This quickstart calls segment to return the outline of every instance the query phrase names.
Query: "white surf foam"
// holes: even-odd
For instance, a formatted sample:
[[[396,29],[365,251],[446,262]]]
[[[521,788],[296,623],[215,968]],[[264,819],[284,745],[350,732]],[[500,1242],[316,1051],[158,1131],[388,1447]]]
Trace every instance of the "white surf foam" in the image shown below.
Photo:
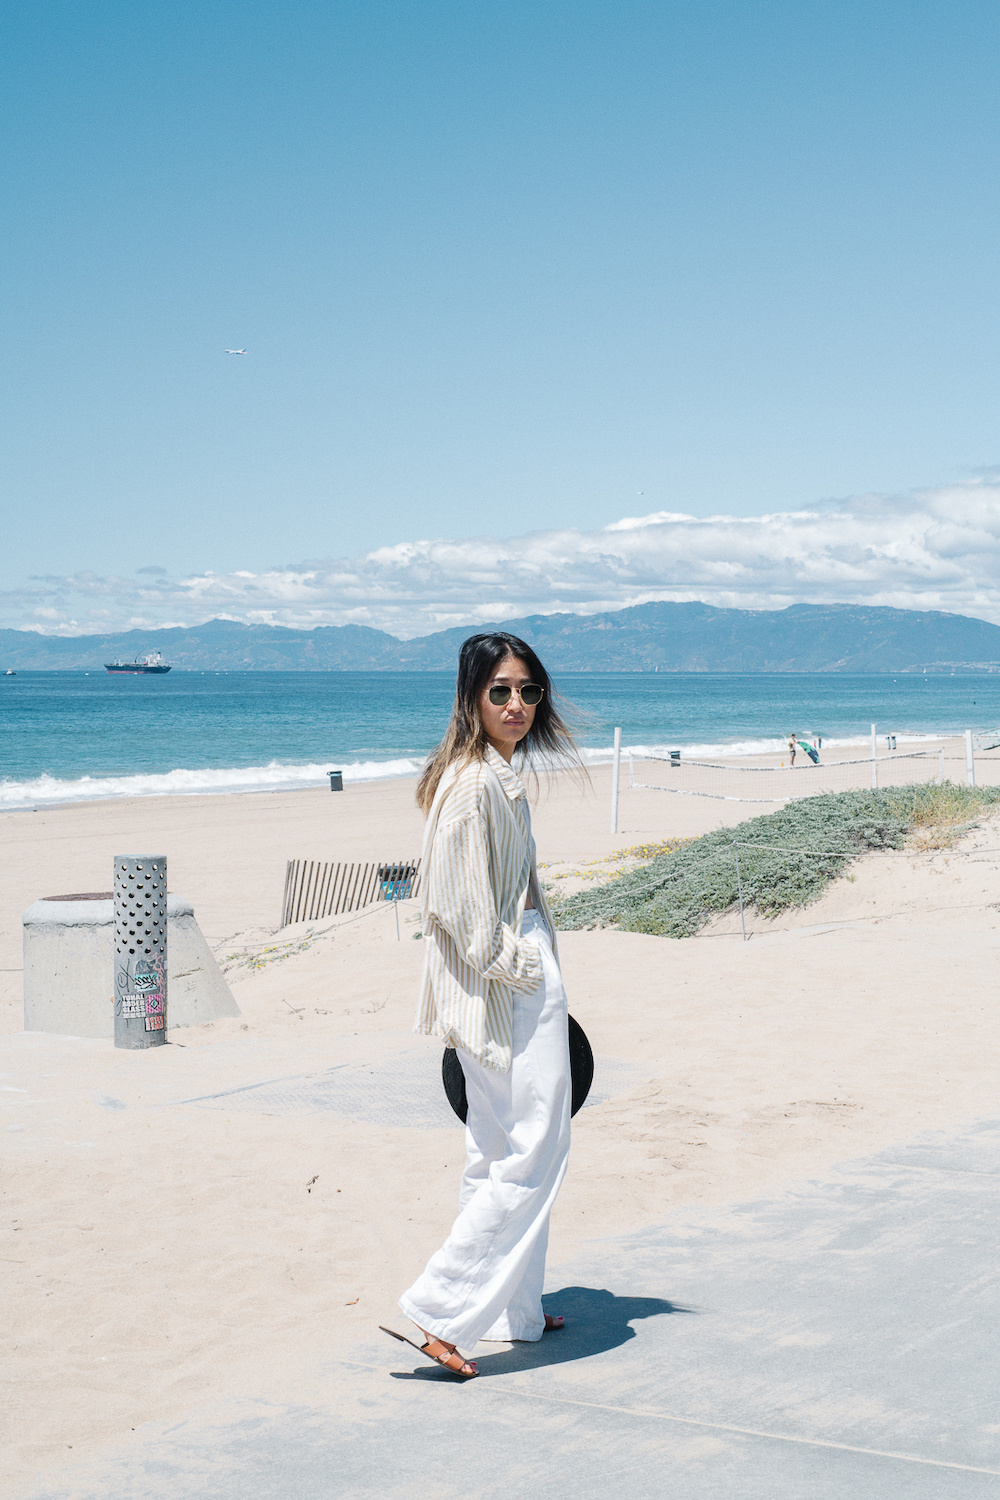
[[[329,769],[341,769],[346,783],[419,774],[421,763],[409,758],[381,762],[373,761],[349,763],[290,765],[273,762],[261,767],[214,769],[176,769],[166,773],[107,777],[84,777],[64,780],[46,774],[20,782],[9,780],[0,782],[0,808],[13,809],[69,802],[149,796],[242,793],[299,789],[326,784]]]
[[[292,765],[273,762],[261,767],[202,769],[178,768],[165,773],[62,779],[46,774],[22,781],[0,780],[0,808],[10,810],[72,802],[146,796],[232,794],[301,789],[326,785],[329,769],[341,769],[346,783],[419,775],[423,760],[399,758],[382,761],[315,763]],[[787,749],[787,738],[773,739],[750,739],[724,743],[629,743],[622,746],[623,756],[669,758],[671,750],[680,749],[685,759],[718,759],[782,753]],[[613,759],[613,745],[581,749],[585,764],[605,764]],[[925,734],[896,735],[897,745],[941,743],[946,736]],[[869,746],[870,737],[824,737],[824,746]]]

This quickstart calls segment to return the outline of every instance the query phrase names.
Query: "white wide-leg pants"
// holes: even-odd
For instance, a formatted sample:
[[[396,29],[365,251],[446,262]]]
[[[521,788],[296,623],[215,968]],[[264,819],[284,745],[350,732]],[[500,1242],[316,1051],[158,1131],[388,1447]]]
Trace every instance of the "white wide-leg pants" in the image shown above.
[[[545,922],[532,910],[524,914],[522,932],[540,945],[544,978],[536,991],[514,1000],[512,1066],[506,1075],[484,1068],[460,1049],[469,1106],[466,1131],[467,1159],[460,1192],[460,1212],[444,1245],[430,1260],[422,1275],[398,1302],[405,1314],[426,1332],[468,1351],[480,1340],[538,1340],[545,1328],[541,1304],[550,1212],[566,1171],[570,1137],[571,1086],[566,995]]]

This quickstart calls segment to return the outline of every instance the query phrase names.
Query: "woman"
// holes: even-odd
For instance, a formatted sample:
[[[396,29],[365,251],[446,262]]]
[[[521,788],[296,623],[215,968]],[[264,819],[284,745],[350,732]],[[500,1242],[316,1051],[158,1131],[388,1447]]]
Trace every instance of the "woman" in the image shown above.
[[[465,1075],[468,1104],[466,1165],[460,1190],[460,1211],[449,1237],[399,1303],[424,1338],[412,1346],[464,1379],[477,1375],[476,1365],[457,1352],[480,1340],[536,1340],[563,1321],[543,1314],[541,1304],[550,1211],[565,1173],[569,1147],[571,1090],[566,1008],[552,920],[538,881],[526,791],[511,762],[529,763],[538,751],[580,763],[571,735],[553,705],[549,676],[530,646],[510,634],[498,632],[471,637],[461,648],[455,706],[446,735],[427,763],[416,797],[427,818],[423,855],[425,970],[415,1029],[456,1048]]]

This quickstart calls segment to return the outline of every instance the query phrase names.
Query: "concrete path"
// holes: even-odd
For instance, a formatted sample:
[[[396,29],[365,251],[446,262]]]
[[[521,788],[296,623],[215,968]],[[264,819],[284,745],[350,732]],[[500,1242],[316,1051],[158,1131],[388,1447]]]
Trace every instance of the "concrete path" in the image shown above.
[[[86,1472],[40,1487],[31,1500],[350,1500],[354,1497],[450,1500],[601,1500],[622,1495],[641,1500],[969,1500],[1000,1495],[1000,1297],[995,1270],[1000,1212],[1000,1122],[989,1121],[888,1151],[779,1196],[719,1211],[678,1214],[662,1227],[594,1244],[569,1267],[550,1267],[548,1309],[566,1315],[568,1327],[532,1346],[478,1346],[481,1379],[462,1385],[374,1329],[372,1339],[308,1373],[309,1401],[202,1405],[180,1423],[142,1428],[128,1447]]]

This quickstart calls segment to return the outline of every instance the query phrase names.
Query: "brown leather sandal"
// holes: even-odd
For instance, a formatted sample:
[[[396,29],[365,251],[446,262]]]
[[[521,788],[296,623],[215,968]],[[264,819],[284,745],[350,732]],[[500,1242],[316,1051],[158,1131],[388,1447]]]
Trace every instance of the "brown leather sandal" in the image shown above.
[[[561,1315],[544,1314],[544,1332],[561,1330],[565,1327],[565,1318]]]
[[[429,1359],[463,1379],[475,1378],[479,1373],[475,1362],[465,1361],[454,1346],[450,1346],[438,1339],[429,1339],[427,1343],[421,1346],[402,1335],[380,1324],[380,1329],[401,1342],[406,1343]],[[433,1352],[435,1348],[441,1352]]]

